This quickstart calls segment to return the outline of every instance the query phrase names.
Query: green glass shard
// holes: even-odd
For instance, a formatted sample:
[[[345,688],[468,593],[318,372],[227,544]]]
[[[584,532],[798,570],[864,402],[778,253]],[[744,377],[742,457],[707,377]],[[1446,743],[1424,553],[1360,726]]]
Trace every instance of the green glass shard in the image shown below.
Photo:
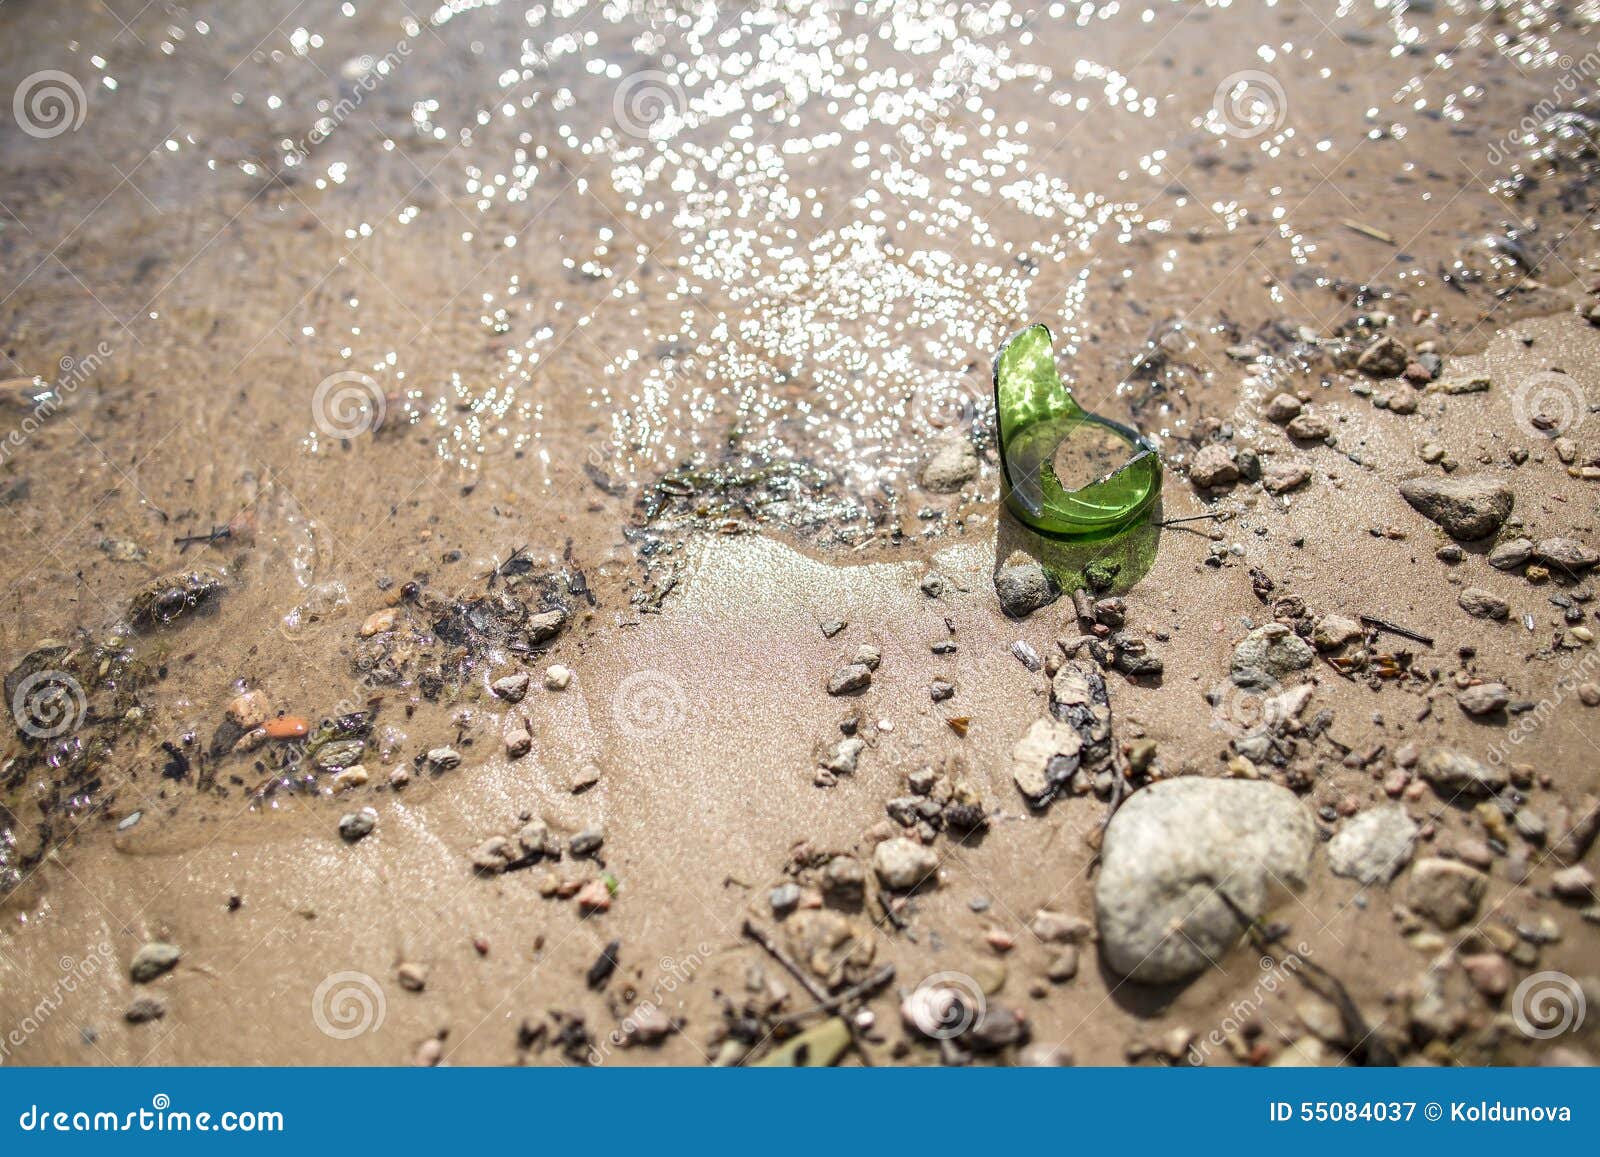
[[[1039,323],[1015,333],[1002,346],[996,358],[994,378],[1003,499],[1017,519],[1040,534],[1060,539],[1095,540],[1117,535],[1139,521],[1160,497],[1161,465],[1155,446],[1131,428],[1083,410],[1060,379],[1052,349],[1052,336],[1047,327]]]

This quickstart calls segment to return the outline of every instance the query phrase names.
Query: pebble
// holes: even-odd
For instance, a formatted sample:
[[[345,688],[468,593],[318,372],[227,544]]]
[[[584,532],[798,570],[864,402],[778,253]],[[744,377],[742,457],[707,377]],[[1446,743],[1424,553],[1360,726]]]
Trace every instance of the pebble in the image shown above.
[[[573,776],[569,788],[572,793],[577,794],[587,790],[599,782],[601,778],[601,771],[595,763],[585,763]]]
[[[1593,874],[1581,864],[1556,871],[1551,878],[1551,888],[1555,895],[1565,900],[1586,902],[1591,898],[1595,881]]]
[[[547,690],[558,691],[566,689],[572,681],[573,673],[567,666],[556,664],[547,668],[544,675],[544,685]]]
[[[1348,643],[1364,637],[1365,631],[1357,620],[1339,614],[1326,614],[1317,620],[1313,629],[1312,638],[1317,649],[1326,651],[1339,649]]]
[[[339,793],[363,786],[369,781],[369,775],[364,766],[357,764],[338,771],[330,780],[332,792]]]
[[[462,757],[457,750],[449,746],[441,746],[429,750],[426,755],[427,762],[437,770],[449,770],[459,766]]]
[[[923,488],[938,493],[949,493],[957,491],[976,477],[979,467],[977,451],[970,438],[962,434],[951,434],[939,439],[922,471],[921,478]]]
[[[1193,486],[1199,490],[1205,490],[1238,482],[1240,472],[1227,446],[1219,443],[1212,443],[1199,450],[1190,463],[1188,475]]]
[[[873,853],[873,868],[881,884],[886,888],[896,891],[908,891],[935,874],[938,866],[938,858],[934,851],[920,843],[903,837],[895,837],[878,844]]]
[[[270,713],[270,706],[264,693],[258,690],[252,690],[241,694],[232,700],[226,708],[226,716],[243,731],[251,731],[262,726]]]
[[[1577,689],[1580,700],[1584,705],[1589,707],[1600,706],[1600,685],[1593,682],[1584,682],[1579,685]]]
[[[591,826],[584,829],[572,837],[569,842],[569,851],[574,858],[590,856],[599,851],[604,842],[603,830],[595,826]]]
[[[526,672],[519,672],[496,680],[492,684],[492,690],[495,695],[503,700],[513,703],[521,702],[527,694],[531,680],[530,675]]]
[[[1263,467],[1261,475],[1261,482],[1264,489],[1273,494],[1287,493],[1301,487],[1311,480],[1311,470],[1303,463],[1274,461]]]
[[[1536,561],[1549,567],[1563,570],[1574,574],[1582,572],[1600,563],[1600,552],[1595,551],[1572,539],[1563,537],[1553,537],[1539,541],[1533,548],[1532,556]]]
[[[1457,701],[1463,711],[1472,716],[1482,716],[1492,714],[1505,708],[1510,700],[1510,691],[1503,683],[1482,683],[1465,688],[1456,695]]]
[[[1074,979],[1079,969],[1079,951],[1076,947],[1068,945],[1047,965],[1046,976],[1052,983],[1063,983]]]
[[[929,686],[930,699],[934,702],[943,702],[953,697],[956,690],[952,683],[944,679],[934,679]]]
[[[1079,732],[1070,724],[1051,717],[1037,719],[1012,748],[1009,759],[1012,778],[1018,789],[1031,805],[1042,806],[1067,786],[1079,766],[1083,740]]]
[[[1514,494],[1504,483],[1486,474],[1443,478],[1424,476],[1406,481],[1399,486],[1402,497],[1422,515],[1440,526],[1453,538],[1468,541],[1484,538],[1497,532],[1513,510]]]
[[[1017,1064],[1021,1067],[1071,1067],[1074,1063],[1073,1054],[1064,1046],[1047,1044],[1039,1040],[1022,1046],[1017,1055]]]
[[[611,891],[603,880],[597,879],[590,881],[577,891],[574,898],[580,909],[587,912],[604,912],[610,909],[612,901]]]
[[[166,1014],[167,1008],[165,1001],[159,997],[146,995],[135,998],[124,1011],[124,1019],[130,1024],[141,1024],[163,1018]]]
[[[1463,969],[1474,987],[1482,994],[1493,999],[1501,997],[1510,989],[1512,976],[1510,965],[1503,956],[1497,953],[1463,954],[1459,959]]]
[[[1409,355],[1404,345],[1391,336],[1380,336],[1370,343],[1357,358],[1357,367],[1362,373],[1375,378],[1392,378],[1404,374],[1410,359]]]
[[[363,622],[359,630],[359,635],[364,638],[370,638],[374,636],[394,629],[398,621],[399,610],[391,607],[378,610],[369,615]]]
[[[346,814],[338,821],[338,831],[341,838],[348,843],[355,843],[369,835],[377,825],[378,813],[374,808],[367,807],[355,812]]]
[[[560,634],[567,622],[567,614],[565,610],[558,608],[532,615],[527,621],[527,632],[530,641],[535,644],[546,642]]]
[[[523,758],[532,748],[532,737],[530,732],[523,728],[517,727],[506,732],[504,736],[504,744],[507,757],[513,760]]]
[[[1331,435],[1331,429],[1326,419],[1320,415],[1303,412],[1288,423],[1287,430],[1290,437],[1298,441],[1313,442],[1324,441]]]
[[[1080,944],[1087,941],[1092,935],[1093,925],[1088,919],[1041,908],[1035,914],[1030,924],[1030,930],[1041,941],[1048,944]]]
[[[1326,850],[1330,867],[1334,874],[1355,879],[1365,885],[1386,884],[1411,858],[1418,829],[1401,805],[1390,804],[1371,808],[1361,813],[1340,829],[1328,842]]]
[[[145,944],[136,952],[130,964],[130,976],[134,983],[147,983],[171,970],[180,960],[182,954],[179,946],[159,941],[154,941]]]
[[[1436,857],[1419,861],[1413,870],[1407,889],[1407,901],[1410,907],[1447,932],[1459,927],[1476,915],[1487,886],[1487,876],[1463,863]]]
[[[1132,795],[1114,814],[1104,833],[1101,868],[1094,894],[1103,961],[1115,972],[1141,983],[1166,983],[1186,979],[1222,957],[1238,942],[1244,928],[1233,908],[1214,893],[1216,881],[1227,881],[1231,901],[1251,920],[1263,914],[1284,887],[1300,888],[1308,874],[1315,840],[1312,816],[1291,791],[1270,782],[1188,777],[1161,781]]]
[[[796,909],[801,899],[801,889],[793,881],[775,887],[770,891],[768,899],[774,916],[781,918]]]
[[[484,875],[495,875],[505,872],[511,863],[518,858],[517,854],[509,840],[504,837],[492,837],[477,845],[469,854],[469,859],[475,871]]]
[[[1487,560],[1490,565],[1501,570],[1514,570],[1524,565],[1533,557],[1534,543],[1529,538],[1516,538],[1498,543],[1488,554]]]
[[[1248,670],[1260,671],[1278,679],[1310,666],[1315,658],[1312,648],[1281,623],[1269,623],[1254,630],[1235,647],[1231,669],[1236,673]]]
[[[861,663],[851,663],[841,668],[830,677],[827,683],[827,694],[837,696],[853,693],[864,689],[870,685],[872,677],[872,670]]]
[[[1012,619],[1023,619],[1053,602],[1058,595],[1043,568],[1037,561],[1029,560],[1000,567],[993,578],[1002,611]]]
[[[1505,788],[1508,782],[1508,772],[1502,764],[1486,764],[1469,755],[1446,748],[1433,748],[1425,753],[1419,763],[1418,774],[1442,797],[1449,801],[1459,794],[1482,795],[1494,794]]]
[[[410,992],[420,992],[424,990],[428,976],[428,970],[426,966],[418,963],[410,962],[404,962],[398,966],[396,976],[400,987]]]
[[[835,774],[855,774],[859,759],[867,744],[860,738],[850,737],[842,740],[835,744],[820,764],[822,768]]]
[[[1508,618],[1510,610],[1509,603],[1504,599],[1490,591],[1476,587],[1470,587],[1463,590],[1458,597],[1458,605],[1472,617],[1502,621]]]
[[[1293,395],[1286,393],[1279,393],[1268,402],[1264,412],[1265,418],[1276,424],[1286,424],[1301,413],[1304,404]]]

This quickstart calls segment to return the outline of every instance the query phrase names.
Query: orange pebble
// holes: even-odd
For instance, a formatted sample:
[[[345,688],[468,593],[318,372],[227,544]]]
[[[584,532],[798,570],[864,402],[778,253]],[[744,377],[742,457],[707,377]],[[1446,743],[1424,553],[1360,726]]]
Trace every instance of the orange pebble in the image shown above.
[[[285,715],[270,719],[262,726],[268,737],[275,740],[299,738],[307,735],[309,731],[308,721],[301,717]]]

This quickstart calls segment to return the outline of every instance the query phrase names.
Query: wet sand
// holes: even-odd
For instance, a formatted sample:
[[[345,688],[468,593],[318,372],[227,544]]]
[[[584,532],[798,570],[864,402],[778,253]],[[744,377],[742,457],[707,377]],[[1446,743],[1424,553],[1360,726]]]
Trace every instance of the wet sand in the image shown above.
[[[1011,652],[1078,633],[1069,597],[1017,623],[1001,614],[990,575],[1027,536],[999,515],[988,360],[1008,332],[1044,320],[1081,402],[1160,438],[1166,517],[1226,511],[1231,521],[1169,527],[1117,591],[1165,669],[1158,680],[1109,675],[1116,742],[1155,741],[1154,777],[1230,774],[1229,654],[1289,594],[1319,613],[1375,616],[1432,637],[1431,647],[1385,635],[1375,650],[1410,650],[1413,676],[1369,683],[1318,659],[1310,709],[1333,719],[1263,777],[1293,782],[1329,832],[1376,802],[1406,745],[1506,752],[1535,769],[1528,807],[1548,817],[1597,790],[1593,715],[1569,689],[1600,670],[1549,598],[1590,583],[1536,582],[1488,566],[1480,543],[1453,565],[1435,556],[1447,539],[1398,495],[1400,480],[1441,470],[1422,450],[1506,481],[1527,534],[1598,543],[1590,478],[1600,332],[1587,322],[1595,123],[1538,116],[1528,142],[1508,136],[1541,100],[1568,111],[1595,33],[1581,7],[1436,5],[1432,10],[1183,5],[1004,17],[895,5],[870,19],[797,6],[692,18],[585,8],[561,17],[471,6],[420,26],[398,5],[314,18],[286,4],[133,19],[91,5],[7,5],[6,90],[53,64],[84,89],[82,126],[44,137],[1,125],[4,376],[55,382],[60,407],[7,411],[22,437],[2,463],[6,671],[47,640],[113,642],[138,666],[135,713],[92,678],[81,726],[55,738],[7,737],[0,984],[6,1063],[705,1063],[813,1001],[741,928],[761,921],[798,845],[869,859],[889,801],[926,764],[968,780],[991,814],[978,837],[936,839],[942,877],[899,914],[835,905],[896,980],[867,1005],[864,1053],[878,1063],[934,1063],[942,1053],[901,1026],[895,998],[934,973],[962,974],[1084,1064],[1151,1059],[1178,1035],[1205,1040],[1248,997],[1268,1061],[1308,1034],[1296,983],[1252,999],[1262,968],[1248,946],[1179,991],[1121,982],[1086,944],[1075,980],[1044,981],[1055,950],[1028,931],[1037,908],[1088,917],[1104,799],[1092,792],[1032,813],[1010,780],[1011,746],[1047,708],[1049,680]],[[1444,948],[1548,915],[1561,939],[1517,952],[1514,977],[1555,969],[1593,987],[1600,930],[1549,888],[1557,865],[1525,840],[1534,868],[1519,885],[1497,852],[1475,924],[1434,944],[1395,916],[1405,892],[1333,877],[1319,852],[1307,890],[1273,914],[1411,1059],[1521,1063],[1594,1048],[1593,1027],[1541,1042],[1509,1027],[1507,1001],[1468,991],[1445,1049],[1411,1048],[1407,989]],[[500,568],[549,577],[571,625],[531,655],[494,645],[428,683],[426,650],[395,680],[376,679],[362,625],[385,607],[426,636],[429,605],[512,588]],[[373,708],[367,783],[332,798],[332,776],[281,765],[292,744],[210,755],[227,704],[246,688],[307,720]],[[1436,342],[1445,383],[1486,375],[1490,389],[1457,395],[1366,378],[1308,337],[1366,339],[1377,311],[1409,347]],[[602,826],[601,858],[475,875],[472,849],[540,818],[561,838]],[[1310,469],[1308,485],[1278,496],[1248,482],[1203,495],[1184,476],[1198,447],[1219,440]],[[223,593],[165,627],[131,628],[129,597],[154,577],[201,565],[223,576]],[[1508,746],[1517,717],[1477,721],[1455,704],[1456,675],[1506,682],[1541,724]],[[1420,791],[1402,798],[1432,829],[1418,857],[1483,839],[1474,813]],[[956,495],[921,488],[920,466],[951,432],[979,447],[978,475]],[[1557,372],[1575,469],[1528,417],[1529,385]],[[1301,392],[1333,438],[1296,443],[1262,413],[1279,391]],[[854,773],[817,787],[818,760],[856,709],[868,744]],[[682,1023],[657,1045],[614,1049],[608,1039],[646,1002]],[[828,697],[823,684],[865,642],[883,661],[860,698]],[[149,940],[179,944],[183,960],[156,983],[130,984],[127,962]],[[542,893],[547,874],[616,883],[608,912]],[[1456,599],[1470,585],[1510,601],[1507,623],[1469,618]],[[65,784],[49,752],[81,738],[97,774]],[[378,811],[374,834],[347,845],[337,822],[362,806]],[[137,995],[160,995],[164,1017],[132,1026],[122,1014]],[[584,974],[613,940],[620,968],[598,992]],[[520,669],[534,687],[512,707],[489,684]],[[509,759],[503,736],[526,718],[533,750]],[[417,759],[447,744],[463,758],[440,772]],[[427,967],[420,993],[398,982],[402,963]],[[552,662],[575,673],[564,691],[541,685]],[[1410,390],[1414,414],[1371,403]]]

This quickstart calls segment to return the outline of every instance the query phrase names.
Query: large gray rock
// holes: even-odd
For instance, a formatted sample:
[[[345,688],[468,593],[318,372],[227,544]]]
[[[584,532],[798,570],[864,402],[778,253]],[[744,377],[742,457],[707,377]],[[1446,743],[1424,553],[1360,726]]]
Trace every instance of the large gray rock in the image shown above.
[[[1418,828],[1400,804],[1389,804],[1367,810],[1355,817],[1328,841],[1326,852],[1331,869],[1336,875],[1351,877],[1367,885],[1387,883],[1411,857]]]
[[[1114,972],[1144,984],[1186,980],[1226,954],[1246,929],[1234,907],[1251,919],[1261,916],[1290,888],[1303,888],[1315,842],[1311,815],[1288,789],[1263,781],[1184,778],[1159,782],[1133,796],[1116,812],[1106,830],[1094,901],[1104,960]]]
[[[1420,477],[1401,483],[1400,493],[1410,505],[1455,538],[1468,541],[1484,538],[1498,531],[1512,511],[1515,496],[1508,486],[1485,474],[1457,477]]]

